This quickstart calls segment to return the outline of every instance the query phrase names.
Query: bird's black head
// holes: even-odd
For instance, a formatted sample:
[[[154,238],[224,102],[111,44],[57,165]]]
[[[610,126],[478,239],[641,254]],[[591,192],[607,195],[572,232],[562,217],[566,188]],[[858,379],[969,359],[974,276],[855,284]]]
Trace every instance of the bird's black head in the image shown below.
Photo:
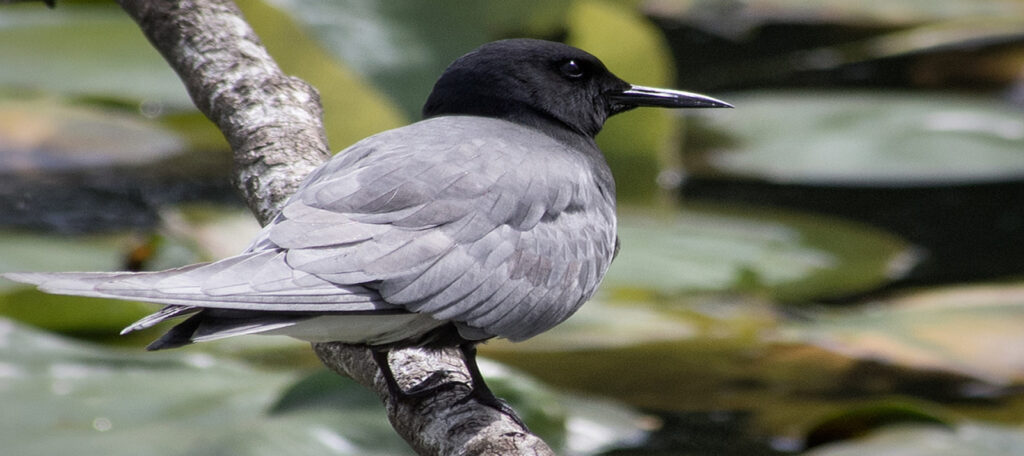
[[[675,108],[690,107],[731,107],[727,103],[691,93],[634,86],[615,76],[597,58],[586,52],[564,44],[534,39],[509,39],[486,44],[454,61],[436,83],[423,109],[424,118],[446,115],[475,115],[500,118],[546,130],[562,129],[591,138],[598,133],[609,116],[640,106],[654,106]]]

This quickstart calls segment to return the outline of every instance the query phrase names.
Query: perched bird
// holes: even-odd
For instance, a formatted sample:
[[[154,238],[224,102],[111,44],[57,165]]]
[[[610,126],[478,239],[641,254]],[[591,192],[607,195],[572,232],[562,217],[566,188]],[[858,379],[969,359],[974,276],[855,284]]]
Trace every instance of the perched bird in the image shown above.
[[[5,278],[34,284],[49,293],[147,301],[165,304],[165,308],[125,328],[124,333],[145,329],[170,318],[189,316],[146,348],[156,350],[244,334],[286,335],[311,342],[338,342],[369,345],[394,397],[426,392],[401,390],[388,364],[387,351],[400,346],[460,347],[473,379],[472,392],[485,403],[502,407],[483,381],[475,362],[475,344],[497,336],[519,342],[548,330],[573,314],[596,290],[617,251],[615,187],[612,174],[594,139],[609,116],[637,107],[731,107],[727,103],[692,93],[635,86],[618,79],[594,56],[565,44],[529,39],[511,39],[486,44],[454,61],[438,80],[423,109],[424,120],[366,138],[343,151],[311,173],[245,252],[231,258],[158,272],[44,273],[8,273]]]

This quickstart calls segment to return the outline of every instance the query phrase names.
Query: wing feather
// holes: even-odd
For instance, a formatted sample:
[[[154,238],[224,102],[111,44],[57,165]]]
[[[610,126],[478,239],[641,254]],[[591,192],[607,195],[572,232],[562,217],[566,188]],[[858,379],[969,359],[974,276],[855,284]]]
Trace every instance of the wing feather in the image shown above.
[[[156,272],[134,273],[29,273],[4,274],[7,278],[36,285],[42,290],[50,293],[130,300],[139,300],[178,306],[283,312],[321,311],[326,312],[354,312],[393,311],[401,308],[383,301],[375,291],[362,285],[344,285],[317,279],[312,283],[302,272],[303,283],[260,290],[253,287],[250,279],[269,263],[283,262],[284,256],[278,252],[268,251],[240,255],[216,262],[192,265],[182,268]],[[270,269],[295,274],[290,268],[274,265]],[[212,280],[217,286],[212,288],[203,286]]]
[[[584,154],[528,128],[496,119],[441,117],[370,137],[342,152],[310,175],[276,218],[244,254],[221,261],[154,273],[107,273],[23,274],[9,277],[38,284],[45,290],[57,293],[152,301],[172,306],[129,328],[143,328],[167,318],[207,309],[217,310],[194,322],[193,337],[212,338],[251,332],[287,333],[292,330],[329,338],[331,329],[353,327],[336,319],[314,325],[284,314],[265,315],[261,312],[380,314],[380,333],[368,334],[366,342],[403,338],[402,321],[389,319],[386,315],[419,313],[417,331],[436,327],[443,320],[453,321],[465,337],[483,338],[497,336],[520,340],[538,334],[565,319],[590,297],[611,261],[615,241],[614,190],[610,181],[597,181],[604,173]]]
[[[408,148],[379,148],[366,155],[373,163],[348,173],[338,169],[319,182],[308,183],[309,192],[289,203],[308,207],[283,210],[284,219],[270,231],[270,239],[286,245],[288,266],[338,284],[372,283],[385,301],[494,336],[525,338],[546,330],[569,315],[590,296],[611,259],[609,252],[614,241],[614,206],[608,195],[612,190],[599,188],[584,157],[554,140],[538,143],[535,133],[507,123],[493,138],[478,133],[489,126],[441,134],[427,129],[428,121],[419,123],[421,141],[438,140],[452,153],[416,154]],[[336,235],[329,220],[360,234],[348,237]],[[477,119],[472,122],[495,123],[494,119]],[[346,183],[336,182],[337,176],[348,176]],[[588,229],[596,222],[603,230]]]

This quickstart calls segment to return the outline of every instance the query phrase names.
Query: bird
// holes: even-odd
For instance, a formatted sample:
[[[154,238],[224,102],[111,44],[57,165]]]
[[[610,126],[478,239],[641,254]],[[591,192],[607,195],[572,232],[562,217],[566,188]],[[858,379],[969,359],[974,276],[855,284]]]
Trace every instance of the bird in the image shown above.
[[[387,360],[390,349],[458,347],[471,377],[470,395],[505,412],[507,406],[489,390],[476,364],[476,345],[495,337],[519,342],[547,331],[568,318],[595,293],[619,248],[614,178],[594,139],[610,116],[639,107],[686,108],[729,108],[730,104],[701,94],[629,84],[610,72],[598,58],[582,50],[559,42],[520,38],[489,42],[455,60],[440,76],[423,106],[423,120],[365,138],[340,152],[310,173],[243,253],[224,259],[156,272],[40,272],[3,274],[7,279],[32,284],[49,293],[154,302],[165,306],[122,330],[122,334],[147,329],[168,319],[186,318],[146,347],[151,351],[246,334],[285,335],[311,342],[337,342],[368,346],[394,399],[428,394],[440,384],[401,389]]]

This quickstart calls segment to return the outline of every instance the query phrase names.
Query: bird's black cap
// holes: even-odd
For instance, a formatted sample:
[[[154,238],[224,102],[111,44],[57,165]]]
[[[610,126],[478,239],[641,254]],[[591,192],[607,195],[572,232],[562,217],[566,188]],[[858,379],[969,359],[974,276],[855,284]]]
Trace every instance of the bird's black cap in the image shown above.
[[[673,108],[712,107],[732,107],[727,103],[694,93],[630,85],[611,73],[600,60],[585,51],[560,43],[531,39],[509,39],[486,44],[454,61],[438,80],[423,109],[424,118],[446,115],[475,115],[500,118],[548,131],[552,128],[563,129],[591,138],[598,133],[609,116],[637,107],[646,106]]]

